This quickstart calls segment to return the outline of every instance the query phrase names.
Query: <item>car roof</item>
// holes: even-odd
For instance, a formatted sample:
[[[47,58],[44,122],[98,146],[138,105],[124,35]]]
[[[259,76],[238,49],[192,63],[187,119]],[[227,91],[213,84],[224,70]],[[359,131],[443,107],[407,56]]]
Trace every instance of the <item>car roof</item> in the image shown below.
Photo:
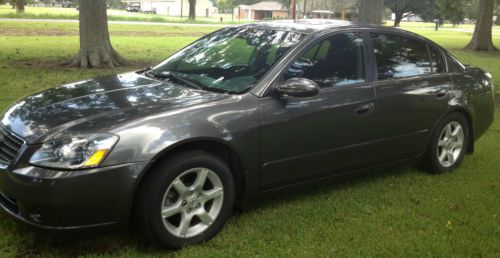
[[[291,31],[308,34],[318,31],[330,30],[335,29],[346,29],[350,28],[355,29],[372,29],[397,32],[408,34],[415,36],[418,35],[401,29],[377,25],[364,25],[342,20],[324,19],[300,19],[298,20],[278,20],[257,22],[253,23],[240,25],[242,27],[253,27],[265,29],[269,29]]]
[[[237,27],[252,27],[266,29],[290,31],[307,34],[323,31],[339,29],[368,29],[396,33],[420,39],[437,46],[440,46],[432,41],[420,35],[403,29],[378,25],[360,24],[342,20],[326,19],[301,19],[299,20],[282,20],[264,21],[240,25]]]
[[[304,20],[283,20],[265,21],[248,24],[245,25],[249,26],[267,29],[275,29],[280,30],[295,31],[308,34],[312,32],[322,30],[340,27],[352,26],[354,24],[348,21],[338,20],[314,19],[306,19]]]

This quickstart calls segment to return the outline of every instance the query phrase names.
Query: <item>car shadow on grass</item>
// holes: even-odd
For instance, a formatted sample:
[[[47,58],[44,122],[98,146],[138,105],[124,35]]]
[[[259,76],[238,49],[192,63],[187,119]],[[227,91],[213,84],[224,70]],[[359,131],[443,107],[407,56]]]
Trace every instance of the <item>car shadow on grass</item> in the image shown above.
[[[138,253],[144,255],[167,255],[175,251],[165,250],[147,243],[140,235],[131,230],[110,230],[94,232],[57,234],[34,231],[29,227],[14,222],[13,219],[2,216],[0,220],[0,232],[10,241],[15,242],[15,246],[9,248],[8,252],[17,257],[33,257],[56,256],[74,257],[85,255],[117,255],[131,253]],[[408,177],[422,172],[412,169],[405,169],[399,166],[394,168],[384,169],[376,169],[354,175],[339,178],[323,183],[298,187],[291,194],[283,195],[270,194],[269,197],[243,211],[237,211],[234,215],[238,220],[243,219],[242,213],[249,214],[275,208],[280,204],[294,202],[300,202],[317,196],[334,194],[347,188],[355,190],[368,184],[381,183],[395,177]],[[210,242],[204,245],[210,246]]]

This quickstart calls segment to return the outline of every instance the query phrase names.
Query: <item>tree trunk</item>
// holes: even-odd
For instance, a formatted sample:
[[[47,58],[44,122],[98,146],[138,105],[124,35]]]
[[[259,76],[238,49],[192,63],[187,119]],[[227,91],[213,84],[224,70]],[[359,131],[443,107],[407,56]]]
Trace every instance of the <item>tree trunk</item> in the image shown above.
[[[476,51],[495,51],[497,50],[493,44],[492,37],[493,14],[494,4],[494,0],[481,0],[480,3],[479,12],[472,39],[468,45],[464,48]]]
[[[196,18],[196,0],[191,0],[187,1],[189,2],[189,20],[195,20]]]
[[[400,24],[403,18],[403,16],[404,14],[399,12],[395,12],[395,16],[394,27],[400,27]]]
[[[383,0],[361,0],[360,2],[359,13],[359,22],[363,24],[381,24],[382,22],[384,6]]]
[[[79,0],[79,8],[80,46],[80,51],[67,65],[71,67],[92,68],[112,68],[129,64],[128,62],[115,51],[111,44],[109,35],[107,19],[106,4],[106,0]]]
[[[12,9],[16,9],[16,0],[10,0],[11,7]]]
[[[24,13],[25,11],[25,9],[24,0],[16,0],[16,12],[19,13]]]

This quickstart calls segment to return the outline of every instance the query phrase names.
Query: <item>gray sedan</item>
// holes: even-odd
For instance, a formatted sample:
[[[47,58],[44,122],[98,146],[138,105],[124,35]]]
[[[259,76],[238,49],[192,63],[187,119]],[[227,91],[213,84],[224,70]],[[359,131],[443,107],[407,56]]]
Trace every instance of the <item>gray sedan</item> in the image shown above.
[[[128,226],[130,221],[153,242],[172,249],[204,242],[215,236],[223,227],[235,207],[243,208],[272,192],[279,192],[341,176],[399,163],[418,164],[427,171],[437,173],[452,171],[460,165],[465,155],[473,153],[475,141],[484,134],[494,119],[494,93],[491,75],[478,68],[462,64],[443,48],[420,36],[397,29],[355,25],[346,22],[310,20],[267,22],[225,28],[208,35],[179,51],[154,68],[63,85],[34,94],[16,102],[1,115],[0,140],[0,207],[16,219],[37,228],[49,230],[76,230],[113,226]]]

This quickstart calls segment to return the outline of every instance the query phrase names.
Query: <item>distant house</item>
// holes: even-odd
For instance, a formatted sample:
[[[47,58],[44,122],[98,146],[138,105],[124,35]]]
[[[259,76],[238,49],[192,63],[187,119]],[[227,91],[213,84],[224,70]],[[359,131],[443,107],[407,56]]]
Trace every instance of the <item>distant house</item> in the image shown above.
[[[423,20],[420,16],[415,14],[409,13],[405,13],[403,18],[402,21],[407,22],[422,22]],[[391,19],[393,22],[396,18],[396,15],[397,14],[393,13],[391,15]]]
[[[243,19],[251,19],[256,20],[269,19],[273,19],[288,18],[289,14],[282,4],[278,2],[261,2],[251,5],[240,5],[235,7],[234,12],[236,14],[236,18]]]
[[[184,17],[189,15],[189,4],[188,0],[121,0],[129,6],[136,6],[140,8],[141,12],[154,12],[161,15],[174,16],[184,16]],[[212,16],[217,13],[217,9],[214,5],[210,0],[196,0],[196,16],[203,17],[208,17]]]

